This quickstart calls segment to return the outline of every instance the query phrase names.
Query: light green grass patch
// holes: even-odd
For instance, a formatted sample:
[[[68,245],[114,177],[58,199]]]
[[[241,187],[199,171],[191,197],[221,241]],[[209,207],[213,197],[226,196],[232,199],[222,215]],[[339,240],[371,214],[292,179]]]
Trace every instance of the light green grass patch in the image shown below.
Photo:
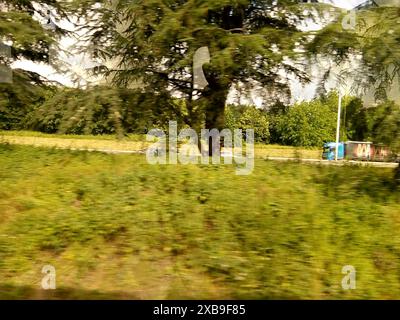
[[[400,193],[393,184],[392,171],[387,169],[352,167],[330,167],[256,160],[254,172],[248,176],[236,176],[234,166],[174,165],[148,165],[144,155],[114,155],[35,148],[24,146],[0,145],[0,298],[111,298],[174,299],[178,298],[215,299],[235,298],[368,299],[399,299],[400,217]],[[41,269],[44,264],[55,265],[57,273],[57,291],[40,290]],[[357,271],[357,290],[344,291],[341,287],[343,265],[353,265]]]

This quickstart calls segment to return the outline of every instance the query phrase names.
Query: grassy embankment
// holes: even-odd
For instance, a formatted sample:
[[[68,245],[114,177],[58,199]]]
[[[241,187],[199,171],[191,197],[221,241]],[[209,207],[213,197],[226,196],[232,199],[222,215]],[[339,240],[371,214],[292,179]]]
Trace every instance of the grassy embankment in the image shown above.
[[[400,193],[392,183],[392,170],[349,166],[333,167],[256,160],[254,172],[248,176],[236,176],[233,166],[174,165],[156,166],[147,164],[143,155],[117,155],[38,148],[0,144],[0,298],[235,298],[400,298]],[[57,291],[40,290],[42,266],[52,264],[57,270]],[[343,265],[353,265],[357,271],[357,290],[344,291],[341,287]]]

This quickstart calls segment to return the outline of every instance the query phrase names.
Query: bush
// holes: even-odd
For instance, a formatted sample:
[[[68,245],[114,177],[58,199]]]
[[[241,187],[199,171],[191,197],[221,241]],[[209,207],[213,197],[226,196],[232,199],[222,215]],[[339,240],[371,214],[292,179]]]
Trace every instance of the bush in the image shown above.
[[[315,100],[311,102],[302,102],[291,107],[287,113],[280,116],[277,121],[277,130],[282,143],[287,145],[312,147],[313,146],[322,146],[324,142],[335,140],[336,124],[337,115],[328,104],[323,104],[321,100]]]
[[[58,132],[74,134],[97,134],[114,133],[120,125],[120,106],[121,104],[118,95],[109,90],[96,89],[84,91],[77,89],[60,89],[54,96],[49,99],[42,105],[34,110],[28,117],[28,126],[32,129],[48,133],[53,133]]]
[[[346,136],[349,140],[356,141],[361,141],[368,140],[368,132],[369,134],[367,117],[368,109],[363,106],[361,99],[357,98],[351,98],[350,102],[345,106],[345,124]]]
[[[14,71],[13,78],[13,83],[10,84],[6,83],[0,83],[0,130],[14,130],[23,129],[26,115],[34,109],[38,105],[42,104],[46,97],[55,89],[45,85],[36,85],[32,84],[29,78],[29,75],[21,71]]]
[[[228,105],[225,112],[226,127],[232,130],[237,129],[242,129],[244,135],[247,128],[248,129],[254,129],[255,141],[258,142],[269,143],[270,137],[268,116],[266,112],[257,108],[253,106],[238,106]]]
[[[382,143],[391,146],[393,150],[397,151],[400,150],[400,106],[395,104],[393,101],[388,101],[368,110],[369,134],[372,140],[377,143]]]
[[[66,88],[60,90],[52,97],[29,114],[27,122],[27,128],[48,133],[53,133],[57,132],[71,134],[111,134],[136,133],[140,134],[145,133],[155,125],[159,125],[167,121],[167,117],[162,111],[166,101],[169,102],[168,98],[162,95],[148,94],[133,90],[98,86],[86,90]]]
[[[281,144],[281,138],[280,133],[278,129],[279,120],[282,115],[286,114],[289,110],[290,106],[284,104],[278,101],[274,104],[268,107],[269,125],[270,139],[270,143],[277,144]]]

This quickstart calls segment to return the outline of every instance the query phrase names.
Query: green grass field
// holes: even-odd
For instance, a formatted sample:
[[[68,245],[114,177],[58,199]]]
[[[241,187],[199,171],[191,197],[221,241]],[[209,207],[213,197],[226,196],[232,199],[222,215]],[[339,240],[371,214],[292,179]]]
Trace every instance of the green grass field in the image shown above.
[[[0,298],[71,299],[93,298],[158,299],[198,298],[211,299],[249,298],[264,299],[288,298],[313,299],[400,299],[400,192],[392,182],[392,170],[351,166],[329,167],[288,162],[282,163],[256,159],[254,173],[248,176],[236,176],[234,166],[174,165],[148,165],[144,155],[113,155],[0,144]],[[47,264],[54,265],[57,273],[57,290],[41,290],[41,268]],[[343,265],[353,265],[357,272],[357,289],[348,291],[341,289]]]
[[[152,143],[146,141],[146,135],[128,135],[118,139],[116,135],[100,135],[96,136],[90,135],[76,135],[54,134],[48,134],[30,131],[0,131],[0,143],[7,143],[19,145],[28,145],[40,147],[47,147],[65,149],[83,149],[117,151],[143,151]],[[259,158],[275,157],[294,158],[320,159],[322,154],[322,148],[299,148],[288,146],[257,144],[255,146],[255,156]]]

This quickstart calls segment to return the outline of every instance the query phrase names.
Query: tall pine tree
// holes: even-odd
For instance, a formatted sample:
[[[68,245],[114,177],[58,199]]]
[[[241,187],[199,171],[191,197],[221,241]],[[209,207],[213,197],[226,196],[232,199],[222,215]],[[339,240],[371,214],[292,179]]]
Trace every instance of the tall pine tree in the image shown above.
[[[302,4],[298,1],[288,0],[273,1],[263,0],[124,0],[104,1],[87,0],[75,2],[76,13],[85,17],[84,22],[88,30],[88,37],[95,57],[108,61],[113,60],[111,67],[97,68],[113,79],[117,85],[130,86],[135,82],[156,93],[168,91],[186,99],[186,109],[183,117],[188,125],[198,129],[200,125],[210,128],[222,129],[224,125],[224,109],[230,89],[235,85],[247,89],[262,85],[272,95],[289,96],[290,92],[288,76],[295,76],[301,83],[309,80],[304,67],[305,45],[312,41],[311,33],[302,30],[299,26],[316,17],[316,11],[310,10],[310,4]],[[196,51],[200,48],[207,48],[210,54],[210,61],[202,66],[208,84],[204,89],[194,86],[193,61]],[[319,4],[318,9],[323,10],[324,6]]]
[[[54,19],[68,18],[64,10],[62,1],[54,0],[35,1],[27,0],[0,0],[0,39],[1,47],[0,62],[3,72],[7,72],[11,63],[20,59],[25,59],[34,62],[49,62],[51,58],[57,57],[50,57],[50,51],[51,45],[56,45],[57,41],[61,35],[67,34],[67,32],[56,25]],[[42,79],[37,74],[30,72],[24,72],[21,70],[13,71],[19,73],[14,79],[15,81],[24,80],[27,76],[31,82],[40,83]],[[43,19],[43,22],[38,21]]]
[[[47,93],[49,82],[37,73],[20,69],[11,69],[11,63],[20,60],[26,60],[38,63],[57,63],[57,55],[50,56],[51,52],[57,45],[57,40],[67,32],[57,27],[55,19],[68,18],[60,1],[52,0],[39,1],[20,0],[0,0],[0,129],[19,129],[26,114],[36,105],[42,102]],[[49,10],[54,14],[50,17]]]

